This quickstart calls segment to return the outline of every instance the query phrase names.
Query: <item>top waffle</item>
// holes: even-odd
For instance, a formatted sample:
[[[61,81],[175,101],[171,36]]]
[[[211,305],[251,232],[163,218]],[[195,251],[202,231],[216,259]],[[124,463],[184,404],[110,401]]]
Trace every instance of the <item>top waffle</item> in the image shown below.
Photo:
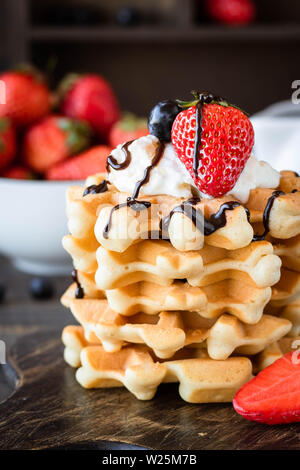
[[[274,191],[270,189],[256,189],[251,191],[247,206],[250,213],[250,225],[247,212],[242,205],[226,206],[233,199],[226,196],[214,199],[207,199],[191,204],[186,213],[176,209],[185,201],[174,197],[165,195],[139,198],[139,202],[144,201],[152,204],[147,208],[141,204],[133,208],[125,204],[129,194],[119,192],[112,185],[108,185],[108,190],[98,194],[91,193],[83,196],[84,188],[76,186],[69,189],[67,195],[67,213],[69,220],[69,229],[71,234],[64,239],[64,247],[73,257],[76,253],[81,262],[76,263],[79,270],[86,272],[95,272],[97,268],[95,252],[99,245],[110,251],[122,252],[139,241],[150,238],[156,240],[162,237],[168,239],[175,248],[181,251],[199,250],[205,244],[215,247],[235,250],[249,245],[253,238],[253,227],[257,234],[264,232],[263,221],[265,210]],[[270,236],[279,239],[288,239],[300,234],[300,191],[277,195],[273,199],[269,214],[268,226]],[[293,190],[300,187],[300,179],[290,172],[283,172],[279,190]],[[223,222],[214,232],[208,235],[203,235],[203,223],[216,220],[216,214],[222,214]],[[89,179],[88,183],[99,183],[105,176],[101,175]],[[195,226],[195,220],[191,220],[196,214],[204,214],[205,220],[201,217]],[[168,223],[162,230],[162,219],[166,219],[171,212]],[[121,204],[120,208],[112,210],[116,206]]]

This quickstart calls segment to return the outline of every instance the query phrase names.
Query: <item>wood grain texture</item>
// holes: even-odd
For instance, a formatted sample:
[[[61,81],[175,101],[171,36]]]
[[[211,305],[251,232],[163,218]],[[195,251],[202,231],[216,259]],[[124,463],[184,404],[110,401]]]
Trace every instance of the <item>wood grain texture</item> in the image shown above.
[[[28,291],[30,276],[16,271],[5,259],[0,257],[0,281],[5,283],[7,290],[6,300],[0,307],[0,339],[6,341],[9,360],[20,377],[15,376],[9,367],[0,365],[0,402],[10,394],[14,383],[19,380],[19,387],[15,394],[0,406],[0,449],[32,449],[55,448],[71,449],[75,448],[102,449],[146,448],[153,449],[300,449],[300,425],[290,425],[270,427],[248,422],[236,414],[230,404],[202,405],[187,404],[178,397],[177,385],[166,384],[159,387],[157,395],[152,401],[141,402],[124,389],[84,390],[75,380],[75,371],[63,362],[63,348],[60,338],[62,327],[75,322],[70,313],[60,305],[59,298],[70,281],[69,277],[53,279],[56,291],[55,298],[42,302],[31,300]]]
[[[153,401],[140,402],[124,389],[83,390],[75,380],[74,370],[63,363],[59,331],[55,330],[27,335],[24,340],[20,340],[11,351],[10,360],[18,371],[21,378],[21,385],[14,395],[0,407],[0,449],[26,449],[63,448],[101,448],[103,441],[108,448],[115,447],[121,442],[131,446],[139,446],[150,449],[209,449],[300,449],[300,427],[296,425],[286,425],[278,427],[271,427],[248,422],[237,415],[231,405],[193,405],[185,403],[177,396],[177,385],[162,385]]]

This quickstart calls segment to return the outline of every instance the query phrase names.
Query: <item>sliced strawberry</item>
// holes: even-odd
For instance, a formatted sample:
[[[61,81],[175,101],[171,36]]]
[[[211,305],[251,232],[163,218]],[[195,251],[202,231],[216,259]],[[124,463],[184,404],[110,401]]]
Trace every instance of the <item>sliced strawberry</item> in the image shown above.
[[[2,175],[2,177],[16,179],[33,179],[34,177],[32,172],[27,168],[20,165],[16,165],[6,170]]]
[[[109,139],[110,145],[114,148],[118,145],[133,140],[137,139],[141,137],[149,134],[147,124],[147,120],[143,118],[137,118],[134,114],[125,112],[121,120],[114,124],[110,132]]]
[[[200,191],[214,197],[222,196],[231,190],[236,183],[251,153],[254,143],[254,133],[252,125],[245,113],[221,99],[210,94],[199,94],[199,98],[192,102],[180,102],[189,108],[179,113],[175,119],[172,128],[172,142],[179,158],[186,167]],[[195,169],[195,160],[197,164]],[[194,155],[195,150],[196,160]]]
[[[42,173],[57,163],[85,149],[90,144],[91,131],[89,126],[86,122],[58,116],[49,116],[29,129],[25,134],[23,146],[23,158],[25,163],[36,172]]]
[[[261,372],[238,391],[233,401],[233,405],[236,411],[246,419],[268,424],[268,425],[295,422],[300,422],[300,363],[297,352],[291,352],[276,361]]]
[[[46,178],[52,180],[78,180],[87,178],[88,176],[106,171],[106,161],[111,149],[110,147],[100,145],[92,148],[81,154],[64,161],[50,169],[46,174]]]

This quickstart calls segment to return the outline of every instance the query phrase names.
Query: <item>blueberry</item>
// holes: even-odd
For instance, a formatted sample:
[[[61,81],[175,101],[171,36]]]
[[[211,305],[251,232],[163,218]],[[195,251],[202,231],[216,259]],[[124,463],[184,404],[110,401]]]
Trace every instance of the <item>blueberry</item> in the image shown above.
[[[2,302],[4,300],[6,291],[5,288],[6,287],[2,284],[0,284],[0,302]]]
[[[138,21],[139,20],[139,16],[138,12],[135,8],[127,7],[121,7],[117,12],[116,17],[116,21],[118,25],[123,26],[131,26],[135,25]]]
[[[181,110],[175,100],[165,100],[160,102],[151,110],[148,121],[148,129],[151,134],[157,137],[160,141],[169,142],[171,141],[171,131],[173,123],[176,117]]]
[[[43,278],[33,278],[30,283],[30,292],[32,296],[33,297],[37,299],[48,299],[52,297],[54,292],[53,284],[47,279]]]

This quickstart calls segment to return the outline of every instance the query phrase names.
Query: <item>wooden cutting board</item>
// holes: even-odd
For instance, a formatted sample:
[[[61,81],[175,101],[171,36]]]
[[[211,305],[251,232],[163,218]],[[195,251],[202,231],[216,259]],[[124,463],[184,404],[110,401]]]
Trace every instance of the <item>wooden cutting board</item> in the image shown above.
[[[176,384],[161,385],[155,399],[145,402],[139,401],[124,389],[85,390],[76,382],[73,369],[66,365],[63,360],[63,349],[60,339],[60,331],[55,330],[31,334],[20,339],[12,349],[9,358],[10,366],[0,366],[0,399],[10,394],[17,381],[19,382],[16,392],[0,405],[0,449],[37,449],[54,448],[71,449],[75,448],[100,449],[124,449],[141,448],[161,450],[166,449],[210,449],[300,449],[300,426],[296,424],[271,427],[249,422],[237,415],[230,404],[217,404],[197,405],[187,404],[178,397]],[[17,371],[19,380],[13,370]]]

